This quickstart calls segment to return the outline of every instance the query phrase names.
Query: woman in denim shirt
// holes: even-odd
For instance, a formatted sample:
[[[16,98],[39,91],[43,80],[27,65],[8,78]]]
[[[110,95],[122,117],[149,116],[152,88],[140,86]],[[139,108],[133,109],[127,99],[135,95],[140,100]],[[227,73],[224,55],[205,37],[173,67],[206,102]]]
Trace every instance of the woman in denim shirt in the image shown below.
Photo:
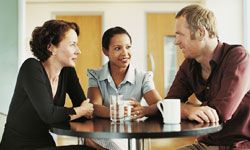
[[[155,88],[153,80],[153,76],[152,72],[148,72],[139,70],[133,67],[130,63],[132,55],[131,53],[132,49],[131,50],[132,42],[131,37],[128,32],[124,29],[120,27],[115,27],[107,30],[104,34],[102,38],[102,47],[103,53],[110,59],[101,69],[95,70],[89,69],[88,72],[89,81],[88,86],[88,96],[91,100],[94,105],[94,115],[99,117],[108,118],[110,117],[109,105],[109,95],[123,95],[124,99],[129,100],[131,105],[133,106],[131,114],[133,120],[138,119],[147,116],[151,116],[155,115],[159,112],[156,105],[157,102],[162,99],[161,97]],[[142,106],[140,103],[143,97],[149,106]],[[92,143],[93,141],[86,140],[86,143]],[[107,146],[106,148],[111,148]]]

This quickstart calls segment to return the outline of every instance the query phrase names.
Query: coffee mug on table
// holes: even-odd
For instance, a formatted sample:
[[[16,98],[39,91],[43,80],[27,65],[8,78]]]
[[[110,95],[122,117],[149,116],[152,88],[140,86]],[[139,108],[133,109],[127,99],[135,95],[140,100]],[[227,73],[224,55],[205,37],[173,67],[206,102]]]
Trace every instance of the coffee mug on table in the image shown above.
[[[180,103],[180,99],[165,99],[163,100],[158,102],[157,105],[157,106],[161,113],[163,118],[163,122],[166,124],[179,124],[181,121],[181,116]]]

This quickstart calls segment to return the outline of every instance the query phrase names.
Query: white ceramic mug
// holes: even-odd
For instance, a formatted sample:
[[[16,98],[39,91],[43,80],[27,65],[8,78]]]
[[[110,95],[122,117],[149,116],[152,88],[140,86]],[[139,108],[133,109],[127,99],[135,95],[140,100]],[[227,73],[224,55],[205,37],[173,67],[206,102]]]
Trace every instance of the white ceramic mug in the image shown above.
[[[163,130],[166,131],[181,131],[181,124],[164,124],[163,126]]]
[[[163,100],[158,102],[157,105],[157,106],[161,113],[163,118],[163,122],[166,124],[179,124],[181,122],[181,118],[180,103],[180,99],[165,99]]]

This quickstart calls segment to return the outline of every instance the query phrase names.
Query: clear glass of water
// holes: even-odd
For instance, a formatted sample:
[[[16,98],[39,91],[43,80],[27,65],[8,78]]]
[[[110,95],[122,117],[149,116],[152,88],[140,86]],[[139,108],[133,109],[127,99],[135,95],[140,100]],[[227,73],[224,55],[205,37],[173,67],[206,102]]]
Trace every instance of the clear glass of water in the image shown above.
[[[122,101],[124,108],[124,120],[127,121],[131,120],[132,119],[131,115],[132,107],[133,107],[128,99],[122,99]]]
[[[120,122],[124,121],[124,106],[122,102],[122,97],[124,96],[120,95],[110,95],[110,117],[111,121],[116,122]]]

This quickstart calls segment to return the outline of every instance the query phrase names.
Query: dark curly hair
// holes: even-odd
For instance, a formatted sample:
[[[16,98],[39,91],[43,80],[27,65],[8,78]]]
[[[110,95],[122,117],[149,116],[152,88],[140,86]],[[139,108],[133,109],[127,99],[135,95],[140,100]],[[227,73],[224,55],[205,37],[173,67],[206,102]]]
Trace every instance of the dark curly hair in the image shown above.
[[[108,50],[111,38],[117,34],[124,34],[128,35],[129,39],[130,39],[130,43],[132,44],[132,40],[131,37],[127,31],[121,27],[117,26],[118,27],[114,27],[109,29],[104,32],[102,39],[102,47],[107,50]]]
[[[48,45],[52,44],[56,46],[62,41],[64,37],[66,32],[71,29],[75,30],[75,31],[78,37],[80,33],[79,28],[79,27],[76,23],[72,22],[69,22],[61,20],[51,20],[47,21],[41,26],[35,28],[32,33],[32,39],[30,40],[30,44],[31,50],[34,56],[42,62],[46,61],[52,54],[48,49]]]

